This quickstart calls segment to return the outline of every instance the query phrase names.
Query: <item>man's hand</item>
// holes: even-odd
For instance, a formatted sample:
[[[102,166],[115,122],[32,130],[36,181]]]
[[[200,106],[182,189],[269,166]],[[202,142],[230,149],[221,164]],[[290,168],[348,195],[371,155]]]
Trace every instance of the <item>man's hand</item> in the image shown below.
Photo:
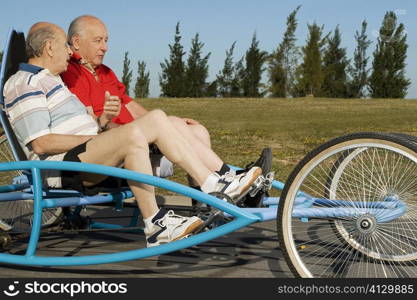
[[[198,121],[188,118],[183,118],[183,119],[186,123],[188,125],[198,125],[199,123]]]
[[[120,98],[117,96],[112,96],[107,90],[105,93],[105,100],[102,114],[99,118],[99,121],[101,125],[101,127],[105,127],[113,118],[119,115],[121,108]]]

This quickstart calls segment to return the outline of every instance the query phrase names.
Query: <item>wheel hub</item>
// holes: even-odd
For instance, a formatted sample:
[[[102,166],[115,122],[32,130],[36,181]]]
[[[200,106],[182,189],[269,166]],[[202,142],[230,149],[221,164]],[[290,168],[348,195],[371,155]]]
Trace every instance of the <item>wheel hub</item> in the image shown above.
[[[362,234],[369,234],[374,232],[376,228],[377,222],[376,218],[373,215],[369,214],[365,214],[360,216],[356,219],[356,229]]]

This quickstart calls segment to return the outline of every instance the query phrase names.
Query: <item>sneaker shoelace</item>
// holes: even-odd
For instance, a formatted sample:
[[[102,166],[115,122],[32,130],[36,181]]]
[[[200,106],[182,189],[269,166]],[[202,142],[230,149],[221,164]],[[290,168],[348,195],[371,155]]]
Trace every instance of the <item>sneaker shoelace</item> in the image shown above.
[[[165,215],[165,216],[157,221],[157,225],[158,225],[161,227],[169,227],[169,225],[181,225],[183,221],[187,219],[188,218],[175,214],[173,210],[169,210]]]
[[[236,177],[236,174],[232,172],[227,172],[222,176],[222,180],[223,178],[224,180],[229,182],[233,181]]]

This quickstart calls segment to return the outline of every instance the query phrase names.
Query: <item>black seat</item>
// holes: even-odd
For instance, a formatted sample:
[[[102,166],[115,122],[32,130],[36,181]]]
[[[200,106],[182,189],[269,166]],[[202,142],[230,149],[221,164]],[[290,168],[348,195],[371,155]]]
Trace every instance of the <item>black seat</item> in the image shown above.
[[[0,71],[0,122],[6,136],[14,157],[15,161],[22,161],[27,160],[27,157],[20,145],[13,131],[4,109],[4,102],[3,91],[4,85],[9,78],[18,71],[19,64],[27,61],[25,46],[25,41],[24,34],[13,29],[11,29],[9,33],[3,55]]]

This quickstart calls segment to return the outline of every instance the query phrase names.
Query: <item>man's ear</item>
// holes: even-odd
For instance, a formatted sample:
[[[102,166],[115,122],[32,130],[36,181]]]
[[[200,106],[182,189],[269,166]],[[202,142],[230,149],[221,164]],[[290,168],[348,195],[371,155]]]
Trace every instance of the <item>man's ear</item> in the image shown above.
[[[80,46],[79,47],[80,41],[80,35],[78,34],[74,34],[71,38],[71,44],[75,51],[79,50]]]
[[[47,55],[51,57],[55,56],[54,55],[54,49],[53,45],[52,40],[46,40],[45,44],[44,51],[46,51]]]

